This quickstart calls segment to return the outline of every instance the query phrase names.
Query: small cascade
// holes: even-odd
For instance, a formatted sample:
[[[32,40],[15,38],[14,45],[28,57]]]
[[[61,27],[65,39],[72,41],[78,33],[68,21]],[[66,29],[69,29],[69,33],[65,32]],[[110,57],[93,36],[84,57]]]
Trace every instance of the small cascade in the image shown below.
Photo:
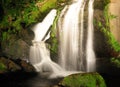
[[[64,68],[64,69],[69,71],[73,70],[77,71],[81,70],[82,71],[86,71],[91,72],[89,71],[94,71],[95,67],[95,57],[93,47],[93,2],[94,2],[93,0],[89,0],[88,9],[88,29],[87,40],[85,41],[86,38],[83,37],[85,37],[84,28],[84,15],[85,5],[87,4],[87,0],[73,0],[73,3],[71,5],[67,5],[62,11],[60,17],[58,21],[59,37],[59,45],[60,43],[59,50],[59,56],[60,54],[59,62],[60,66]],[[83,43],[86,42],[88,43]]]
[[[30,60],[34,67],[35,67],[36,71],[43,73],[49,72],[50,74],[53,73],[51,74],[55,73],[53,74],[58,73],[60,73],[58,72],[64,71],[61,67],[50,59],[50,53],[48,49],[47,50],[46,45],[44,41],[36,42],[34,40],[33,45],[32,47],[31,45],[30,52]]]
[[[33,31],[35,35],[34,40],[31,42],[33,42],[33,46],[30,47],[30,61],[32,65],[33,63],[34,68],[35,66],[36,71],[43,73],[44,73],[48,72],[54,74],[52,73],[56,74],[54,73],[59,73],[60,71],[64,71],[61,67],[50,59],[50,53],[46,46],[46,43],[44,42],[45,40],[49,38],[50,35],[48,34],[45,38],[45,36],[48,31],[50,27],[53,23],[54,19],[56,15],[56,10],[54,9],[51,11],[50,12],[41,23],[39,23],[36,25],[35,26],[33,29]],[[44,40],[43,39],[44,37]]]

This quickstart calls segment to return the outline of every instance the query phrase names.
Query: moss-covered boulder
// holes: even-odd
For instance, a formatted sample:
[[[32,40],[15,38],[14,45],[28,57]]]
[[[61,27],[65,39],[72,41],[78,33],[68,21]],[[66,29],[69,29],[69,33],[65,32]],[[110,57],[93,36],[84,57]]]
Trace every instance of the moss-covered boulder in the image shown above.
[[[35,68],[28,62],[24,60],[19,60],[21,59],[14,60],[9,58],[9,59],[5,57],[0,57],[0,73],[4,73],[15,72],[19,72],[17,71],[22,72],[36,72]]]
[[[62,80],[59,84],[60,87],[106,87],[106,85],[104,80],[100,74],[96,73],[79,73],[77,74],[73,74],[66,77]]]

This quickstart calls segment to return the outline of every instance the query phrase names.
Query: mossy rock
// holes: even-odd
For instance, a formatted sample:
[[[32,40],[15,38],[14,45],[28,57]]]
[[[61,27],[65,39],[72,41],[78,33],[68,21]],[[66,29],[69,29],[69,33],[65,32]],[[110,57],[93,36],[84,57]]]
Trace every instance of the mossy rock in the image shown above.
[[[21,67],[15,63],[11,60],[4,57],[0,57],[0,73],[10,72],[14,72],[22,69],[21,68]]]
[[[106,87],[105,81],[104,80],[101,75],[95,72],[93,73],[83,73],[73,74],[66,77],[59,83],[60,87]]]
[[[34,72],[32,73],[36,72],[35,68],[28,62],[24,60],[20,60],[20,59],[15,60],[8,58],[4,57],[0,57],[0,74],[3,73],[16,72]]]

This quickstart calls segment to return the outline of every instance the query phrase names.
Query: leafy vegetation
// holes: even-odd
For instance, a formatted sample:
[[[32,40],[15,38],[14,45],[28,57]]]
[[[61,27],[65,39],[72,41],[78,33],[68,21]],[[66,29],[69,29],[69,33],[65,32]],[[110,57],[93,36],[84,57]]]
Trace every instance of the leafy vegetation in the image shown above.
[[[52,53],[57,53],[58,51],[58,45],[57,32],[57,24],[56,24],[58,20],[60,13],[60,11],[58,9],[57,15],[53,23],[53,26],[51,28],[51,36],[50,34],[51,38],[51,48],[50,49]]]
[[[0,9],[2,9],[2,14],[0,14],[2,17],[2,19],[0,21],[0,30],[2,33],[0,35],[0,40],[4,40],[8,39],[11,34],[19,35],[19,32],[23,29],[24,29],[32,24],[33,24],[39,21],[42,21],[43,19],[50,10],[54,8],[58,8],[59,6],[58,2],[59,4],[62,1],[67,1],[65,0],[58,0],[60,1],[54,0],[18,0],[20,1],[16,0],[1,0],[0,3],[0,7],[1,5]]]
[[[107,42],[108,44],[111,48],[110,47],[111,53],[113,55],[111,55],[113,58],[112,57],[110,61],[113,62],[111,63],[118,67],[120,67],[120,58],[118,58],[120,51],[120,45],[113,35],[111,31],[110,30],[110,20],[112,20],[118,17],[114,15],[112,15],[112,14],[108,12],[108,5],[107,3],[104,9],[104,19],[103,17],[104,20],[105,21],[101,20],[103,21],[97,21],[97,22],[95,20],[95,24],[96,22],[99,28],[101,31],[102,32],[103,32],[106,37]]]
[[[120,58],[111,58],[111,62],[116,66],[119,68],[120,68]]]
[[[116,39],[115,39],[113,35],[110,31],[110,25],[109,21],[117,17],[118,16],[113,15],[109,13],[108,12],[108,6],[107,4],[104,10],[104,12],[105,24],[103,24],[103,23],[99,21],[98,24],[99,29],[100,28],[103,33],[104,31],[104,33],[108,39],[107,43],[108,41],[108,44],[112,47],[110,48],[117,52],[120,52],[120,45]]]

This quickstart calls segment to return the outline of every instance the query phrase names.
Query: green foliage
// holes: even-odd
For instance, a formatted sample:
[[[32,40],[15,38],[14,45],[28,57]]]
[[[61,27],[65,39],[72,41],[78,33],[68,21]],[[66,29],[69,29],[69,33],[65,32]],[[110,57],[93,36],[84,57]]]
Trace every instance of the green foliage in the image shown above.
[[[6,70],[7,68],[4,64],[0,62],[0,70]]]
[[[64,87],[106,87],[106,85],[103,78],[97,73],[80,73],[82,74],[77,74],[68,76],[64,78],[60,84],[61,85]]]
[[[2,39],[3,41],[7,39],[9,39],[9,34],[8,36],[7,32],[3,32],[2,35]]]
[[[48,10],[57,6],[57,0],[47,0],[40,9],[41,12],[47,12]]]
[[[120,58],[111,58],[111,62],[116,66],[119,68],[120,68]]]
[[[1,36],[0,35],[1,39],[2,40],[9,39],[10,35],[13,34],[19,35],[19,32],[24,28],[28,27],[30,25],[42,20],[51,9],[59,7],[58,6],[58,1],[56,0],[18,0],[20,1],[16,0],[1,0],[0,3],[1,7],[2,7],[4,12],[3,15],[4,15],[2,19],[1,21],[0,19],[0,31],[2,31]],[[22,25],[23,24],[25,25]]]
[[[24,0],[20,0],[19,2],[16,0],[2,0],[2,6],[4,10],[4,15],[5,15],[3,19],[3,21],[1,21],[0,25],[3,25],[1,26],[0,27],[1,28],[5,28],[7,24],[8,27],[14,27],[14,29],[20,30],[21,26],[21,23],[23,22],[27,23],[26,24],[30,22],[33,23],[34,21],[32,20],[36,20],[32,17],[31,16],[31,15],[36,17],[37,12],[36,11],[37,6],[36,8],[35,4],[35,1],[33,0],[26,0],[28,1]],[[33,12],[35,11],[36,14],[34,16],[32,12]],[[38,9],[37,11],[39,11]]]
[[[103,27],[103,32],[105,33],[108,38],[108,42],[116,52],[119,52],[120,50],[120,44],[119,44],[117,40],[116,42],[116,40],[110,31],[108,31],[110,26],[109,23],[110,25],[109,20],[115,19],[113,18],[116,18],[116,16],[109,13],[108,12],[108,5],[105,7],[104,14],[106,22],[106,25],[104,29]]]

